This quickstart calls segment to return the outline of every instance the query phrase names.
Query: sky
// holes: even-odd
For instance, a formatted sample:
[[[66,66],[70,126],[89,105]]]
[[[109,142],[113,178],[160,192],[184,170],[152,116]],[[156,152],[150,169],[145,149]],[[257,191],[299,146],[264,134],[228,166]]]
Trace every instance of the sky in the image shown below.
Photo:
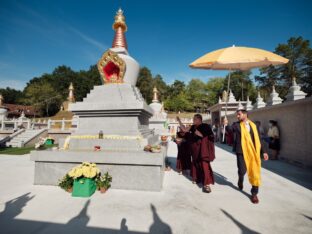
[[[311,12],[312,1],[306,0],[289,1],[285,0],[237,1],[223,0],[215,1],[203,0],[181,1],[159,0],[41,0],[0,0],[0,88],[10,87],[17,89],[23,89],[28,81],[45,73],[51,73],[57,66],[64,65],[71,67],[75,71],[86,70],[92,65],[96,63],[104,52],[111,47],[114,35],[112,28],[115,14],[119,7],[123,9],[128,29],[126,33],[129,54],[138,61],[141,66],[146,66],[151,70],[153,75],[160,74],[167,83],[171,84],[175,80],[180,80],[187,83],[193,78],[198,78],[205,82],[212,78],[226,75],[228,71],[198,70],[191,69],[187,66],[197,58],[209,52],[234,45],[253,47],[273,51],[279,43],[286,43],[291,36],[301,36],[305,39],[312,40],[312,16]],[[257,74],[258,70],[253,70],[253,74]]]

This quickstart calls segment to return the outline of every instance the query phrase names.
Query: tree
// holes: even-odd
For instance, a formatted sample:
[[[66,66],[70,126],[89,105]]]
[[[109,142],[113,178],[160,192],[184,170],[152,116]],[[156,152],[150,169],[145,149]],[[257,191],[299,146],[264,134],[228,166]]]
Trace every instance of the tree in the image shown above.
[[[166,99],[166,100],[164,103],[166,109],[170,111],[176,111],[174,112],[183,111],[191,111],[193,110],[193,106],[187,99],[185,94],[184,93],[180,93],[180,94],[171,98]]]
[[[62,100],[62,96],[58,93],[56,91],[52,86],[52,85],[47,82],[43,80],[40,82],[36,82],[31,84],[27,86],[24,91],[25,95],[24,103],[30,105],[32,105],[40,111],[42,115],[51,116],[49,115],[54,115],[59,109]]]
[[[152,91],[153,89],[153,80],[151,72],[147,67],[144,67],[140,69],[136,86],[137,86],[146,102],[149,103],[151,103],[153,95]]]
[[[252,101],[255,101],[256,97],[256,90],[254,85],[253,82],[250,77],[251,73],[250,71],[233,71],[235,72],[231,72],[230,85],[230,89],[233,93],[237,100],[245,101],[247,100],[247,96],[249,96]],[[227,75],[224,81],[224,90],[227,90],[227,87],[229,75]]]
[[[185,92],[185,86],[184,82],[177,80],[175,80],[173,84],[169,86],[168,93],[169,91],[168,97],[170,97],[170,98],[178,96],[180,94]]]
[[[277,91],[283,99],[285,97],[291,84],[293,76],[297,79],[298,84],[302,85],[302,90],[310,96],[312,93],[312,51],[309,40],[305,40],[301,37],[291,37],[287,42],[287,44],[279,44],[276,48],[274,52],[284,57],[290,59],[288,63],[284,65],[274,67],[272,66],[260,69],[260,74],[263,76],[258,76],[254,79],[259,83],[260,88],[268,92],[267,90],[271,90],[273,84],[277,87]]]
[[[0,95],[1,93],[4,99],[4,103],[17,104],[22,104],[23,94],[23,92],[19,90],[13,89],[8,87],[5,89],[0,89]]]
[[[203,109],[207,108],[207,104],[208,100],[207,96],[207,92],[205,83],[198,79],[192,79],[188,84],[186,87],[186,96],[190,103],[192,103],[193,107],[193,110],[196,110],[198,108]]]
[[[211,106],[217,103],[218,102],[218,98],[221,96],[224,89],[224,78],[218,77],[220,78],[213,78],[208,81],[206,85],[207,95],[207,102],[208,106]]]

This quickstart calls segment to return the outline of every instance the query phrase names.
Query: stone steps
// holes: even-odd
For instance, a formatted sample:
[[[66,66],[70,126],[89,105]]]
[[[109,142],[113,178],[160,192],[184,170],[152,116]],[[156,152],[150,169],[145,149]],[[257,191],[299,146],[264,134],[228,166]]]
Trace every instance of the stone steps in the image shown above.
[[[46,130],[44,129],[39,129],[37,130],[29,129],[27,130],[26,130],[22,133],[18,135],[13,138],[8,142],[6,142],[6,146],[9,147],[21,147],[28,142],[39,135]]]

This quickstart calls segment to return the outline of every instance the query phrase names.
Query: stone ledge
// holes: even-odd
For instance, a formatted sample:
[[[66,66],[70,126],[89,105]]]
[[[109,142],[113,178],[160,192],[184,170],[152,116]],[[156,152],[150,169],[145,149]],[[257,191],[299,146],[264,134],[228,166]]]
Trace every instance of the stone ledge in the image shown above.
[[[108,172],[113,176],[112,188],[117,189],[153,191],[161,191],[163,183],[164,172],[166,151],[167,151],[166,147],[162,147],[162,151],[159,153],[152,153],[141,151],[129,151],[125,152],[119,151],[118,152],[108,151],[93,152],[87,151],[31,151],[30,160],[35,162],[35,170],[34,185],[57,185],[59,180],[73,167],[78,165],[82,162],[86,161],[96,163],[102,173]]]

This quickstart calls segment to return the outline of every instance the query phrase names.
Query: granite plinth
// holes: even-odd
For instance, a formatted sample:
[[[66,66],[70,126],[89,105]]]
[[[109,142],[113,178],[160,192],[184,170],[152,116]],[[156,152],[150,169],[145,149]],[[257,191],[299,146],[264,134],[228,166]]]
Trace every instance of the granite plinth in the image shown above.
[[[129,150],[125,151],[101,151],[97,152],[83,151],[32,151],[31,154],[30,159],[35,162],[35,172],[34,185],[57,185],[59,180],[73,167],[85,161],[96,163],[102,173],[108,172],[113,176],[112,188],[115,189],[138,190],[151,191],[159,191],[162,189],[166,152],[166,147],[162,147],[161,153],[152,153],[141,151],[133,151]]]
[[[149,119],[152,115],[153,111],[146,103],[137,87],[126,83],[121,84],[111,84],[96,86],[94,88],[83,100],[83,102],[79,102],[69,105],[69,109],[77,116],[79,117],[78,129],[72,134],[73,136],[96,135],[101,131],[106,135],[133,136],[141,139],[139,145],[141,150],[147,144],[155,144],[158,138],[154,134],[153,130],[149,129]],[[71,145],[80,147],[78,146],[83,145],[83,148],[92,148],[94,144],[92,141],[89,145],[86,145],[87,141],[77,143],[82,139],[78,139]],[[109,147],[107,140],[105,147],[107,149],[120,149],[119,145],[112,142]],[[126,146],[121,148],[136,148],[138,144],[137,142],[133,142],[133,146],[129,147],[129,142],[125,142]]]

